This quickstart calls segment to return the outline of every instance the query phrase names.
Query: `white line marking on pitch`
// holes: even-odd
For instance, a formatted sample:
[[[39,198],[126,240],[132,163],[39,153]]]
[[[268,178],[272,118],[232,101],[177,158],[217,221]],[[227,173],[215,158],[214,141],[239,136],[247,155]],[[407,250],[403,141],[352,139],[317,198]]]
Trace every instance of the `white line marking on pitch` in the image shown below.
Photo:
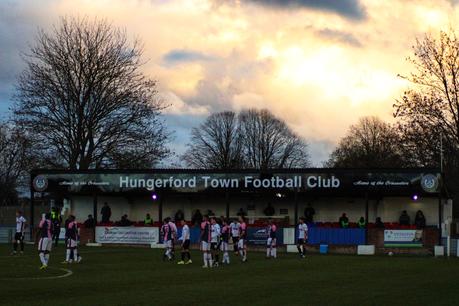
[[[14,278],[15,277],[9,278],[4,278],[0,279],[1,280],[35,280],[52,279],[56,279],[65,278],[70,276],[74,273],[71,270],[63,268],[56,268],[48,267],[48,269],[53,269],[60,270],[66,272],[66,274],[61,275],[57,276],[39,277],[32,277]]]
[[[84,249],[82,254],[84,255],[84,254],[103,253],[122,253],[129,252],[132,250],[124,249],[118,249],[112,248],[114,249],[96,250],[92,250]],[[36,254],[32,254],[28,253],[29,254],[18,255],[12,256],[14,255],[0,255],[0,259],[13,258],[33,257],[37,256]]]

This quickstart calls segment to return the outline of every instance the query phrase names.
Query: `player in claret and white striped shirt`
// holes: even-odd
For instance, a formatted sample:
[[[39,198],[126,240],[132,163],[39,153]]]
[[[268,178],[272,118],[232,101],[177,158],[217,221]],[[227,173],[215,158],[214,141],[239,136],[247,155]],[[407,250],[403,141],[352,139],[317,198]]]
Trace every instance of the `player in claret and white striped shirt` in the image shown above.
[[[228,251],[229,247],[230,228],[226,219],[227,218],[222,218],[221,237],[221,250],[223,253],[223,258],[222,263],[225,264],[230,264],[230,259]]]
[[[246,242],[247,234],[247,225],[243,216],[239,216],[240,230],[238,245],[239,255],[240,253],[242,262],[246,262],[247,260],[247,240]]]
[[[184,219],[180,221],[182,228],[182,233],[180,239],[179,237],[179,241],[181,241],[181,248],[182,246],[181,255],[181,260],[177,263],[181,265],[184,264],[191,264],[192,262],[189,248],[190,246],[190,231],[189,227],[186,223]],[[185,257],[189,258],[187,259],[189,260],[185,261]]]
[[[40,238],[38,246],[39,255],[42,266],[39,268],[42,270],[47,268],[49,261],[50,253],[52,246],[52,223],[50,219],[50,215],[48,212],[39,223],[39,232]]]
[[[16,230],[13,243],[13,250],[12,255],[16,255],[17,253],[18,244],[20,244],[20,254],[22,255],[24,251],[24,235],[26,224],[26,220],[23,216],[21,212],[22,211],[17,210],[16,213]]]
[[[172,260],[175,260],[175,241],[177,238],[177,227],[175,223],[173,222],[172,221],[170,217],[167,218],[169,227],[171,231],[171,239],[172,237],[171,244],[171,254]]]
[[[66,260],[62,263],[71,263],[72,261],[71,256],[73,252],[74,263],[80,263],[82,259],[78,252],[78,226],[76,221],[75,220],[75,216],[72,215],[68,217],[70,222],[67,224],[66,233]]]
[[[204,263],[203,268],[208,268],[213,266],[212,257],[210,252],[211,244],[211,225],[209,221],[209,218],[206,214],[203,218],[203,221],[200,226],[201,228],[200,240],[201,242],[201,250],[203,253],[203,261]]]
[[[163,239],[163,243],[165,247],[165,252],[163,255],[163,260],[167,260],[171,261],[172,259],[172,248],[173,230],[170,225],[169,222],[170,218],[166,218],[163,220],[163,224],[161,228],[161,234]]]
[[[268,219],[268,232],[267,247],[266,258],[271,258],[269,257],[277,258],[277,239],[276,234],[277,230],[277,226],[274,224],[272,219]]]

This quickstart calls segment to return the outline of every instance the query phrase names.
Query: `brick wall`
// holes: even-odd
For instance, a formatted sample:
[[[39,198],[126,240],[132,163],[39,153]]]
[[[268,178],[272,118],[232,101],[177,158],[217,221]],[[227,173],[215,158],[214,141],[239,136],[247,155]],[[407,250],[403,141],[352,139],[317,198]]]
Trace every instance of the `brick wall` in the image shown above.
[[[83,246],[84,245],[89,242],[95,242],[94,231],[94,229],[88,229],[83,227],[81,228],[80,229],[80,242]]]

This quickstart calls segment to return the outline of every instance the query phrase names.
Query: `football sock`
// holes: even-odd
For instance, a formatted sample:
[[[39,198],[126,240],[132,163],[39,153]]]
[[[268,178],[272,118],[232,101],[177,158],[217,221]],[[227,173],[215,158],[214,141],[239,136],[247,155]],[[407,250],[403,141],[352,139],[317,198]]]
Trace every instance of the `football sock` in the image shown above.
[[[43,253],[39,253],[40,260],[43,265],[46,265],[45,257]]]
[[[203,253],[203,258],[204,266],[208,266],[207,257],[207,253]]]

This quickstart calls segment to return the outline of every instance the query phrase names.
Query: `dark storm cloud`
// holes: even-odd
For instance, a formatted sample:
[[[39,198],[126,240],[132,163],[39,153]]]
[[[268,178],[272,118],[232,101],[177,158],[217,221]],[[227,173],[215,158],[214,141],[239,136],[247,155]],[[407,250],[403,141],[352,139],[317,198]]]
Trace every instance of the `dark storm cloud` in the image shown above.
[[[18,76],[24,67],[24,63],[21,57],[21,53],[27,53],[30,43],[33,43],[34,37],[38,27],[46,27],[52,19],[43,14],[49,4],[49,1],[44,0],[36,3],[23,1],[0,1],[0,120],[6,118],[10,112],[8,110],[12,104],[11,98],[14,93],[14,85]]]
[[[175,64],[184,62],[207,61],[212,60],[215,58],[213,57],[196,51],[181,49],[170,50],[167,54],[166,53],[163,57],[163,61],[167,64]]]
[[[360,41],[351,33],[343,31],[335,30],[326,28],[326,29],[317,30],[315,33],[320,37],[327,40],[338,42],[352,46],[357,47],[361,47],[362,45]]]
[[[362,20],[366,18],[366,13],[365,9],[361,3],[357,0],[247,0],[251,2],[269,6],[280,8],[307,8],[319,10],[329,12],[335,13],[349,19],[356,20]]]

